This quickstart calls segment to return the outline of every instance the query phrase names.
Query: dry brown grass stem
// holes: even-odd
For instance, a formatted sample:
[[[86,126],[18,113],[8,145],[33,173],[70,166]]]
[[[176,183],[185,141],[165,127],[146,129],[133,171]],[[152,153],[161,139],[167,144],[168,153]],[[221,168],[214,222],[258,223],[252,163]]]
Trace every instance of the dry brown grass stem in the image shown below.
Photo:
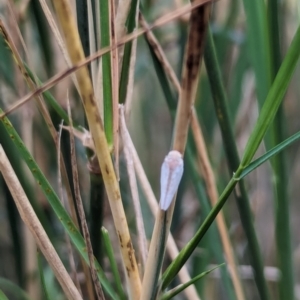
[[[118,39],[122,38],[126,33],[126,28],[125,24],[129,13],[132,1],[130,0],[125,0],[121,2],[120,2],[117,10],[116,21],[116,35]]]
[[[59,30],[55,20],[45,0],[39,0],[41,6],[47,20],[50,28],[56,41],[68,67],[71,67],[72,65],[67,49]],[[77,90],[78,90],[78,83],[73,73],[71,77]]]
[[[203,176],[205,183],[207,191],[208,197],[210,199],[212,206],[215,206],[217,202],[219,197],[217,189],[214,175],[209,159],[206,148],[205,143],[200,125],[198,121],[196,113],[193,108],[191,122],[191,127],[197,150],[203,172]],[[233,250],[223,212],[221,210],[216,219],[217,225],[220,235],[228,265],[231,274],[234,287],[236,293],[237,299],[241,300],[245,299],[244,293],[238,271],[234,256],[234,252]]]
[[[0,170],[10,191],[22,219],[33,235],[37,244],[51,267],[56,277],[68,299],[80,300],[82,298],[61,261],[35,213],[10,163],[1,145],[0,146]]]
[[[76,204],[78,211],[79,218],[87,250],[92,278],[97,298],[98,299],[105,299],[101,285],[98,278],[96,269],[94,263],[94,258],[92,246],[89,233],[88,226],[86,220],[84,209],[80,193],[79,179],[77,167],[76,153],[75,148],[75,144],[73,130],[71,112],[70,108],[70,104],[68,101],[68,114],[70,122],[70,147],[72,176],[74,184],[74,191]]]
[[[36,85],[29,76],[21,58],[11,38],[2,21],[0,19],[0,29],[1,33],[4,37],[7,44],[12,53],[12,55],[27,84],[32,91],[36,90]],[[57,148],[57,133],[52,121],[48,110],[41,95],[37,95],[36,101],[39,109],[48,127],[49,131]],[[62,168],[61,170],[63,179],[66,189],[68,197],[69,205],[71,212],[72,217],[78,228],[78,222],[75,211],[72,198],[72,194],[67,174],[65,165],[61,155],[61,160],[60,164]]]
[[[57,146],[57,161],[58,165],[57,172],[57,176],[59,191],[59,197],[62,203],[66,210],[66,204],[64,199],[64,195],[62,182],[61,169],[61,150],[60,152],[61,146],[61,141],[62,129],[63,121],[62,121],[59,128]],[[81,295],[82,295],[82,293],[80,285],[77,274],[75,262],[72,248],[69,236],[65,233],[65,237],[67,248],[68,258],[71,271],[76,287]]]
[[[136,223],[136,227],[138,235],[138,242],[141,259],[142,271],[143,273],[146,262],[148,252],[147,247],[147,242],[144,225],[141,207],[139,197],[135,171],[133,161],[132,154],[129,146],[130,142],[130,137],[126,125],[124,113],[124,106],[120,104],[120,130],[122,138],[123,144],[124,153],[126,161],[127,170],[132,198],[133,205],[135,214]]]
[[[115,173],[102,123],[96,102],[93,89],[87,68],[84,67],[76,71],[76,75],[79,85],[80,93],[85,110],[90,129],[95,145],[96,154],[108,197],[110,206],[114,221],[115,226],[119,240],[119,244],[123,261],[127,275],[129,292],[133,299],[139,299],[141,288],[141,283],[134,251],[131,240],[125,213],[123,206],[118,182]],[[65,38],[69,54],[73,64],[79,64],[85,60],[83,51],[79,35],[69,2],[66,0],[57,0],[53,1]]]
[[[191,112],[195,99],[198,86],[199,77],[202,57],[204,49],[205,36],[208,24],[210,13],[210,4],[208,4],[203,6],[199,7],[192,11],[190,19],[190,27],[183,65],[181,85],[181,92],[179,95],[179,99],[176,116],[174,135],[173,150],[176,150],[183,154],[185,149],[190,121]]]
[[[160,62],[162,64],[162,68],[164,69],[166,74],[169,78],[171,82],[174,86],[177,92],[180,93],[181,89],[181,86],[179,81],[175,73],[166,56],[161,46],[155,36],[151,30],[149,30],[149,25],[140,11],[139,16],[139,21],[142,27],[143,28],[147,30],[145,34],[146,38],[151,46],[157,58]]]
[[[200,124],[198,121],[197,115],[193,107],[191,118],[191,127],[200,160],[203,167],[203,175],[205,183],[206,183],[208,196],[213,206],[215,205],[218,199],[218,194],[215,180],[213,172],[207,153]],[[220,234],[226,258],[231,271],[234,287],[237,295],[237,299],[245,299],[235,260],[233,251],[223,213],[221,211],[217,218],[217,224]],[[181,87],[174,71],[169,63],[165,54],[162,48],[152,32],[147,32],[145,35],[154,52],[170,80],[179,94],[181,93]],[[140,12],[140,22],[143,27],[147,29],[148,25]]]
[[[63,79],[69,76],[90,63],[94,60],[111,51],[114,47],[109,46],[103,48],[87,58],[74,63],[72,67],[57,74],[44,83],[44,84],[34,91],[26,95],[19,100],[14,104],[9,107],[4,113],[0,114],[0,118],[2,118],[15,110],[37,95],[43,93],[51,88]],[[211,0],[197,0],[199,1],[194,1],[191,5],[189,4],[182,7],[173,11],[158,19],[151,25],[149,25],[149,29],[145,29],[141,28],[132,33],[125,36],[118,41],[116,47],[119,47],[137,38],[147,32],[164,25],[197,8],[198,7],[211,2]]]
[[[141,186],[153,216],[156,216],[158,209],[158,203],[152,189],[145,172],[140,160],[138,154],[132,141],[130,135],[128,135],[127,144],[126,146],[128,147],[131,153],[136,173]],[[178,256],[179,252],[173,237],[170,233],[168,238],[166,247],[169,255],[172,260],[173,260]],[[183,291],[186,295],[187,299],[192,300],[198,299],[198,295],[193,284]],[[190,281],[191,279],[186,266],[183,266],[178,275],[182,283]],[[126,129],[128,133],[128,129],[126,128]]]

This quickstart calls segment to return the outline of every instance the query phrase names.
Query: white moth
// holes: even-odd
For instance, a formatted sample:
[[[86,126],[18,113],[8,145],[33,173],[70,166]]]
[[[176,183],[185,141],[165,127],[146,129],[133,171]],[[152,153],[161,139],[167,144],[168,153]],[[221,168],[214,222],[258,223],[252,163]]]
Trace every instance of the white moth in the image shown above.
[[[172,201],[177,190],[183,174],[183,162],[182,155],[178,151],[174,150],[169,152],[165,158],[161,168],[161,176],[160,180],[161,186],[160,202],[159,205],[162,210],[166,211],[169,207]]]

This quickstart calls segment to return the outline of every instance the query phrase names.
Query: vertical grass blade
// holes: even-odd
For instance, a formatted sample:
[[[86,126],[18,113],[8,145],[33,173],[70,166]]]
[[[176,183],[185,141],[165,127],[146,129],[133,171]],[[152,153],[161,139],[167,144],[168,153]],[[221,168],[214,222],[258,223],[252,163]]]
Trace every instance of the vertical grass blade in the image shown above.
[[[113,146],[113,104],[111,68],[111,59],[110,52],[102,56],[102,69],[103,91],[103,98],[104,104],[103,102],[104,112],[104,127],[107,140],[109,147],[112,148]],[[109,0],[99,0],[100,14],[101,43],[101,47],[103,48],[111,45],[110,36],[110,17]]]
[[[207,35],[207,40],[204,57],[208,76],[210,83],[212,93],[216,112],[220,127],[228,163],[229,164],[230,172],[235,172],[239,165],[239,158],[231,126],[229,114],[227,106],[228,100],[227,102],[225,91],[222,83],[221,76],[217,60],[212,34],[211,34],[210,29]],[[252,214],[249,201],[243,181],[239,182],[240,193],[235,193],[236,198],[241,220],[249,245],[249,252],[251,259],[251,263],[255,272],[255,280],[261,299],[268,299],[268,291],[264,277],[263,270],[263,264],[257,238],[252,221]]]
[[[95,145],[95,150],[103,178],[107,193],[116,229],[119,239],[119,244],[124,265],[126,270],[130,293],[133,298],[138,300],[141,290],[141,283],[134,251],[122,202],[119,185],[116,176],[110,154],[110,151],[96,102],[94,93],[88,71],[86,67],[83,67],[76,71],[76,75],[89,126]],[[78,33],[72,13],[69,1],[65,0],[54,0],[54,4],[66,41],[69,54],[73,64],[77,64],[84,61],[84,56]]]
[[[271,160],[274,174],[275,201],[274,205],[275,209],[275,232],[277,259],[278,265],[282,275],[279,284],[279,291],[280,299],[290,300],[294,299],[294,288],[292,248],[290,226],[290,216],[289,207],[290,201],[287,189],[288,189],[288,177],[286,165],[286,156],[284,152],[281,152]],[[279,8],[280,4],[278,0],[268,0],[268,15],[270,39],[271,62],[273,67],[272,70],[272,79],[273,81],[280,67],[281,57],[279,23]],[[283,105],[280,105],[272,127],[273,138],[272,141],[273,146],[279,144],[284,138],[284,130],[286,123]]]
[[[47,199],[52,208],[65,229],[68,233],[74,245],[87,263],[89,262],[88,257],[86,251],[86,247],[83,238],[77,228],[68,214],[63,207],[60,201],[55,192],[49,183],[40,170],[37,164],[27,149],[19,136],[8,119],[9,118],[3,117],[2,122],[10,137],[14,143],[20,155],[24,160],[35,179],[41,188]],[[102,270],[99,264],[95,261],[96,269],[97,267],[98,276],[103,286],[108,294],[114,299],[118,299],[111,287]],[[4,112],[0,108],[0,113]]]

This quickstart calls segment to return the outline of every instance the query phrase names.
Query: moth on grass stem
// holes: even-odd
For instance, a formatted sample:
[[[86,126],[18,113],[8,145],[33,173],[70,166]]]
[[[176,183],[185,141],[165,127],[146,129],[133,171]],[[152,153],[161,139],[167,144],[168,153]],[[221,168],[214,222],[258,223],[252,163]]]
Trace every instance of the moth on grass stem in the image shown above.
[[[161,185],[160,204],[159,202],[160,209],[166,211],[169,207],[174,197],[177,190],[183,174],[183,161],[181,153],[175,150],[169,152],[165,158],[161,168],[161,176],[160,181]]]

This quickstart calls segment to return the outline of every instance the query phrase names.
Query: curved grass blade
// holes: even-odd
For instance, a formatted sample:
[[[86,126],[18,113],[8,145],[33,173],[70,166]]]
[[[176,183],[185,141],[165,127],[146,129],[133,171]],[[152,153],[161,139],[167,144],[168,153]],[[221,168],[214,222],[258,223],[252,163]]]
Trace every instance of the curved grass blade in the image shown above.
[[[162,277],[162,291],[167,287],[177,274],[180,269],[184,265],[195,249],[215,219],[220,210],[223,206],[237,183],[236,179],[232,178],[220,196],[218,202],[210,212],[194,236],[180,252],[178,256],[170,265],[164,273]]]
[[[66,211],[63,207],[58,197],[52,187],[42,173],[37,164],[25,146],[23,142],[15,130],[10,122],[7,117],[5,117],[1,120],[11,138],[18,150],[20,155],[25,161],[28,167],[38,184],[41,188],[49,203],[53,209],[59,220],[69,235],[74,245],[77,249],[88,265],[89,263],[88,256],[86,250],[86,246],[82,236],[74,224],[72,220]],[[95,265],[97,270],[97,274],[99,279],[107,293],[114,299],[118,299],[115,293],[107,279],[102,269],[95,259]],[[0,108],[0,113],[4,113],[3,112]]]
[[[8,300],[8,299],[4,293],[3,294],[2,290],[0,290],[0,300]]]
[[[112,148],[113,146],[113,101],[112,88],[111,65],[112,67],[110,53],[108,53],[103,55],[102,60],[103,95],[104,119],[104,127],[107,140],[109,147]],[[110,17],[109,0],[99,0],[100,14],[100,19],[101,41],[101,47],[111,46],[110,35]]]
[[[104,245],[106,250],[106,253],[109,259],[111,269],[114,277],[113,277],[118,293],[119,298],[123,300],[127,299],[126,298],[126,295],[123,289],[121,280],[117,265],[117,263],[115,259],[115,256],[111,242],[108,232],[103,226],[101,229],[103,240]]]
[[[263,106],[255,126],[247,143],[241,163],[238,172],[240,172],[250,163],[260,144],[266,132],[274,118],[286,92],[288,86],[296,66],[298,60],[300,55],[300,25],[296,32],[292,42],[274,81]]]
[[[31,300],[31,299],[26,292],[17,285],[11,281],[6,279],[2,277],[0,277],[0,289],[6,291],[16,299],[21,300]]]
[[[265,153],[265,154],[260,157],[252,162],[246,167],[245,167],[240,175],[239,180],[243,178],[255,169],[267,161],[271,158],[287,148],[289,146],[300,138],[300,131],[299,131],[281,143]]]
[[[227,98],[222,80],[212,35],[210,30],[208,30],[205,51],[204,55],[206,67],[211,89],[216,113],[218,120],[228,163],[231,174],[235,172],[239,165],[240,161],[232,128],[230,120],[231,119],[228,111]],[[244,182],[239,180],[239,193],[235,193],[236,202],[240,216],[241,222],[247,238],[251,264],[255,272],[255,280],[261,299],[268,299],[268,291],[263,272],[263,265],[257,237],[253,224],[252,213]]]
[[[44,274],[42,263],[42,260],[40,251],[39,250],[37,251],[38,265],[39,273],[42,287],[44,298],[46,300],[50,300],[50,298],[49,293],[48,293],[46,284]]]
[[[119,94],[119,102],[121,103],[125,103],[126,98],[127,94],[127,88],[129,80],[130,66],[133,42],[132,41],[127,43],[126,43],[124,47],[124,53],[123,57],[121,75],[120,79]],[[132,0],[130,10],[127,22],[127,31],[128,33],[132,33],[136,26],[136,12],[137,8],[138,0]]]
[[[211,211],[203,223],[194,236],[189,242],[181,251],[176,260],[173,261],[163,275],[162,289],[166,288],[178,272],[183,264],[185,263],[208,229],[223,206],[239,180],[239,177],[245,167],[248,166],[254,155],[268,127],[273,119],[274,115],[285,92],[294,70],[298,59],[300,55],[300,27],[299,27],[292,43],[274,82],[263,107],[261,113],[248,142],[242,162],[236,172],[227,185],[220,197],[217,204]],[[261,134],[260,130],[264,131]]]
[[[218,268],[225,265],[225,263],[223,263],[205,272],[203,272],[192,279],[188,282],[184,284],[182,284],[167,292],[159,299],[161,300],[168,300],[173,298],[189,286],[199,280],[213,271]]]

